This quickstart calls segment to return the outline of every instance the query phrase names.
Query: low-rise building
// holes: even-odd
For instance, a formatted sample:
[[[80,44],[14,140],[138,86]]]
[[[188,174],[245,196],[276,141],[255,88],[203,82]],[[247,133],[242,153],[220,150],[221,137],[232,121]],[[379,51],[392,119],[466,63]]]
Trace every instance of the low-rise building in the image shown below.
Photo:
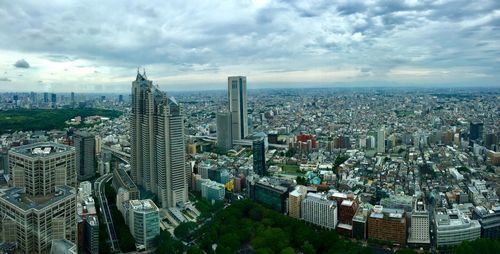
[[[397,243],[403,246],[406,244],[406,221],[405,214],[404,210],[398,209],[383,208],[383,206],[378,205],[373,208],[371,213],[368,218],[368,238]]]
[[[460,244],[463,241],[470,240],[474,240],[480,237],[481,233],[481,226],[477,220],[471,220],[458,210],[456,209],[436,209],[435,214],[436,243],[438,247],[445,246],[451,246]]]
[[[201,196],[206,199],[210,201],[214,200],[216,201],[220,201],[224,200],[225,196],[225,187],[223,184],[213,181],[208,180],[208,181],[203,182],[201,185]]]

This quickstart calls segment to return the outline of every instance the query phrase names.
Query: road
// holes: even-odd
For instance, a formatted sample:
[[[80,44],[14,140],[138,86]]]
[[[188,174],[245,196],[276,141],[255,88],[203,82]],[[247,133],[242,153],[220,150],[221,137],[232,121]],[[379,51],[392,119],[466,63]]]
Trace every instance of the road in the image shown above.
[[[112,178],[112,174],[105,174],[97,179],[94,185],[95,191],[100,204],[100,212],[102,213],[105,225],[109,236],[109,240],[111,245],[111,250],[114,252],[120,252],[120,249],[118,241],[111,214],[107,200],[105,196],[105,183],[110,181]]]

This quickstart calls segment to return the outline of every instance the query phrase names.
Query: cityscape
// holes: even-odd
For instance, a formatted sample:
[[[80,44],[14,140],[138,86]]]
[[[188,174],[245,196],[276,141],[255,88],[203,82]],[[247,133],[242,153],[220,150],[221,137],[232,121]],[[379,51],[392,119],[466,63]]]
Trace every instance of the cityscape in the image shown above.
[[[128,8],[108,0],[95,7],[73,3],[48,3],[46,11],[38,11],[41,5],[28,1],[10,6],[0,3],[0,56],[0,180],[0,254],[25,253],[75,254],[80,253],[188,253],[296,254],[343,253],[500,253],[500,87],[498,72],[500,4],[490,1],[479,1],[476,7],[445,1],[404,1],[400,3],[358,2],[349,3],[261,1],[218,4],[202,2],[133,4]],[[41,30],[49,36],[59,34],[59,17],[82,31],[48,43],[35,35]],[[327,28],[322,36],[305,41],[306,31],[326,28],[331,22],[348,30],[349,40]],[[133,33],[149,41],[152,31],[158,34],[158,44],[172,41],[166,48],[126,40]],[[397,38],[422,39],[423,46],[408,46]],[[90,24],[102,24],[95,30],[77,27],[86,16]],[[459,27],[460,32],[449,34],[434,26],[439,22],[451,29]],[[160,11],[183,25],[176,27],[159,16]],[[420,27],[437,32],[413,37],[406,32],[421,32]],[[115,8],[116,14],[97,18],[95,13]],[[378,50],[381,44],[388,56],[402,50],[402,54],[384,59]],[[25,44],[23,33],[29,34],[34,44]],[[97,43],[82,48],[79,39]],[[423,39],[438,37],[432,47]],[[387,34],[377,36],[382,23]],[[448,12],[450,8],[460,8],[461,14]],[[204,31],[194,19],[207,23]],[[243,25],[249,18],[259,25]],[[11,17],[26,17],[18,24]],[[105,37],[92,37],[107,30]],[[240,36],[240,42],[225,35]],[[245,29],[256,29],[246,37]],[[366,56],[366,46],[374,51]],[[124,19],[113,20],[122,13]],[[320,43],[329,44],[320,50]],[[128,16],[143,15],[143,19]]]

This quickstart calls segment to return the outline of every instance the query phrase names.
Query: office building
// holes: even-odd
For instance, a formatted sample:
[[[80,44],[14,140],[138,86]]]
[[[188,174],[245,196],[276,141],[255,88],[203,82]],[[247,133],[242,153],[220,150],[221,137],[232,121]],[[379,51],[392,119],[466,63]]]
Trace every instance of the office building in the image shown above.
[[[76,245],[72,242],[65,239],[59,239],[55,240],[52,240],[50,250],[50,254],[77,254],[78,252],[78,246]]]
[[[26,195],[37,196],[42,196],[54,194],[54,187],[64,185],[76,188],[75,151],[73,147],[68,146],[55,143],[45,142],[43,143],[38,143],[12,148],[9,152],[9,170],[12,175],[12,183],[13,187],[26,188]]]
[[[500,207],[492,207],[491,209],[487,209],[482,206],[476,206],[473,213],[473,218],[478,220],[481,226],[481,237],[483,238],[496,239],[500,239]]]
[[[352,236],[353,238],[363,240],[367,238],[367,221],[369,213],[369,209],[361,207],[358,207],[357,211],[352,220]]]
[[[377,152],[380,153],[385,153],[385,130],[383,126],[377,133]]]
[[[77,177],[79,181],[85,181],[90,179],[95,176],[95,136],[87,132],[80,132],[75,135],[74,140],[74,144],[76,152],[76,163]]]
[[[306,187],[301,185],[297,185],[293,191],[289,193],[288,202],[288,210],[289,216],[298,219],[302,218],[301,213],[301,206],[302,202],[306,196],[307,192],[307,188]]]
[[[43,101],[44,103],[48,103],[49,101],[49,99],[48,92],[44,92],[43,97]]]
[[[266,171],[265,145],[264,140],[265,139],[261,138],[260,139],[254,140],[252,144],[253,156],[253,171],[260,176],[265,176],[267,172]]]
[[[338,207],[338,219],[339,223],[337,225],[336,231],[340,234],[348,237],[352,237],[352,220],[357,211],[358,206],[358,202],[355,200],[345,199],[340,202],[340,204]],[[339,204],[338,201],[337,204]]]
[[[121,187],[122,188],[127,191],[128,195],[129,195],[129,199],[139,199],[139,192],[138,188],[127,173],[126,174],[125,167],[121,165],[113,171],[113,175],[112,182],[113,188],[118,191]]]
[[[126,208],[126,214],[127,224],[136,242],[136,245],[149,249],[154,246],[155,238],[160,232],[160,224],[159,209],[152,200],[148,199],[144,200],[130,200]]]
[[[223,184],[213,181],[208,180],[201,183],[201,196],[206,199],[210,201],[223,201],[225,197],[225,189],[224,184]]]
[[[91,215],[86,217],[85,224],[85,230],[84,228],[85,234],[85,247],[88,253],[93,254],[97,254],[99,251],[99,224],[98,219],[96,215]]]
[[[233,76],[228,78],[228,87],[229,109],[231,116],[231,128],[232,140],[240,140],[245,138],[248,134],[248,123],[247,100],[247,90],[246,77],[242,76]]]
[[[470,127],[469,140],[474,141],[482,140],[483,138],[483,123],[481,122],[470,122]]]
[[[411,214],[411,226],[409,231],[408,244],[420,245],[424,244],[426,245],[430,244],[430,226],[429,213],[426,209],[424,200],[417,200],[415,203],[414,208]]]
[[[184,117],[181,107],[173,97],[169,98],[166,93],[162,92],[148,80],[144,74],[137,73],[136,79],[132,84],[131,142],[131,178],[137,185],[142,186],[145,190],[156,194],[162,207],[174,207],[179,204],[183,204],[188,201],[188,180],[185,159]]]
[[[461,212],[456,209],[436,209],[435,214],[436,242],[438,248],[444,246],[452,246],[457,245],[466,240],[471,241],[476,239],[481,236],[481,226],[477,220],[471,220]]]
[[[0,211],[2,238],[2,242],[12,243],[16,243],[18,250],[22,253],[47,253],[50,249],[51,240],[62,239],[66,239],[76,244],[77,234],[76,209],[76,189],[66,186],[53,187],[53,193],[42,196],[33,196],[25,192],[23,188],[14,187],[0,192]]]
[[[2,241],[9,243],[16,243],[20,252],[27,253],[44,253],[49,251],[52,240],[63,239],[76,243],[77,235],[76,208],[76,190],[75,151],[73,147],[52,143],[38,143],[12,148],[9,152],[9,167],[12,174],[12,188],[0,191],[0,210]]]
[[[265,205],[281,213],[285,214],[287,211],[287,205],[286,203],[288,195],[288,188],[271,182],[268,178],[263,178],[257,181],[256,181],[250,177],[246,178],[250,182],[248,186],[249,195],[251,199],[257,202]]]
[[[231,114],[227,112],[220,112],[222,113],[217,113],[216,117],[217,121],[217,146],[221,151],[226,152],[231,149],[233,144],[232,141],[232,131]]]
[[[373,209],[371,213],[368,218],[368,238],[397,243],[403,246],[406,244],[406,221],[405,214],[404,210],[396,209],[387,209],[377,204]]]
[[[311,223],[326,229],[335,229],[337,222],[337,202],[332,200],[328,200],[326,196],[321,194],[313,193],[308,193],[306,197],[302,202],[301,207],[301,211],[302,219],[307,222]]]

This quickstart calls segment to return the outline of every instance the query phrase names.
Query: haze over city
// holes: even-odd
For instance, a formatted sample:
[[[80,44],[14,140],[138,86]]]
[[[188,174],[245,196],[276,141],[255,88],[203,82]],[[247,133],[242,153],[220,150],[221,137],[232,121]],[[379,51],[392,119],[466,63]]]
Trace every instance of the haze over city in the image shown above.
[[[128,92],[132,71],[139,67],[144,68],[162,89],[177,90],[224,89],[227,75],[248,75],[249,89],[275,87],[388,86],[498,86],[500,62],[500,1],[277,1],[255,0],[250,1],[140,1],[55,1],[30,1],[0,1],[0,91],[69,92]]]

